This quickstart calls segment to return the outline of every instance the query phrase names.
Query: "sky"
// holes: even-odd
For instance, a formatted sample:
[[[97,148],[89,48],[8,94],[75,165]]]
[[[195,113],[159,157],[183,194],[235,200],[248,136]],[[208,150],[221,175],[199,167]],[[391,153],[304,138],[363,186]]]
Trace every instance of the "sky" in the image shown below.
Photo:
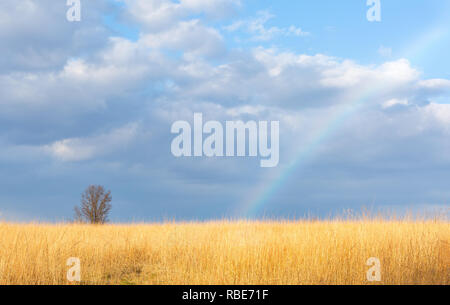
[[[19,221],[61,221],[70,219],[84,189],[91,184],[103,185],[113,193],[111,220],[117,222],[238,218],[324,216],[366,208],[377,210],[433,212],[450,210],[450,62],[447,57],[450,44],[450,2],[443,0],[417,1],[381,1],[381,20],[372,22],[367,19],[367,0],[336,1],[196,0],[81,0],[80,21],[69,22],[66,12],[70,9],[65,0],[1,0],[0,9],[0,219]],[[280,121],[280,159],[277,167],[261,169],[258,158],[242,157],[176,157],[171,153],[172,123],[181,120],[192,122],[194,113],[203,113],[204,120],[229,121]]]

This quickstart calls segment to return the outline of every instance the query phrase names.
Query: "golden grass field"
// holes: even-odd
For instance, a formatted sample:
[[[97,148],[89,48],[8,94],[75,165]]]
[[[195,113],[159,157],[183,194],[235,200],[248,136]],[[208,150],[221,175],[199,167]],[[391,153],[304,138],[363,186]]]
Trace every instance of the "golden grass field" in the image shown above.
[[[180,223],[121,225],[32,224],[0,223],[0,284],[70,284],[65,277],[69,268],[66,264],[68,257],[79,257],[81,261],[81,284],[378,284],[366,280],[366,273],[370,266],[366,266],[366,259],[377,256],[381,262],[381,284],[450,284],[450,223],[446,221],[389,221],[375,220],[331,221],[224,221],[205,223]]]

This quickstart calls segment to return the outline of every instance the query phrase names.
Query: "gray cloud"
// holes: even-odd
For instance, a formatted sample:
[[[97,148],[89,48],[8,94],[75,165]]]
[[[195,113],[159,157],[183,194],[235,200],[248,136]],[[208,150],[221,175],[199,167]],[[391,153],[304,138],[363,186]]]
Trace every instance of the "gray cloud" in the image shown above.
[[[421,204],[427,201],[442,205],[447,192],[444,181],[448,178],[449,155],[450,106],[436,102],[437,98],[448,98],[449,79],[426,79],[405,59],[392,60],[377,66],[365,66],[349,60],[319,54],[308,55],[262,47],[244,51],[227,48],[220,31],[199,19],[198,14],[204,14],[209,18],[221,18],[232,13],[239,1],[126,1],[129,9],[121,16],[141,29],[137,41],[113,36],[101,21],[104,11],[117,9],[104,2],[86,2],[81,24],[68,23],[65,19],[66,6],[49,1],[38,2],[29,0],[15,7],[12,0],[0,3],[0,23],[1,53],[5,54],[0,62],[0,160],[1,210],[52,219],[67,215],[78,200],[80,191],[89,183],[103,183],[112,189],[119,219],[132,219],[136,214],[151,218],[176,216],[182,218],[218,217],[235,213],[244,199],[271,185],[296,158],[304,158],[285,184],[267,206],[269,212],[288,215],[316,208],[321,211],[364,204],[376,195],[379,203],[396,205]],[[177,120],[192,120],[193,112],[202,112],[207,120],[279,120],[281,128],[280,168],[261,170],[256,159],[175,159],[170,152],[170,125]],[[29,193],[20,192],[20,185],[32,185]]]

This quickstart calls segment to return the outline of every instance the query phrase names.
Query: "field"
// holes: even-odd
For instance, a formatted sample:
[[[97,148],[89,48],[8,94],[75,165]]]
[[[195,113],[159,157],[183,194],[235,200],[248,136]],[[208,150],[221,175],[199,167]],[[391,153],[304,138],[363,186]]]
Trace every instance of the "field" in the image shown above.
[[[71,224],[22,224],[0,223],[0,284],[72,284],[65,278],[69,268],[66,264],[68,257],[78,257],[81,262],[81,284],[441,284],[450,285],[450,223],[446,221],[393,221],[373,220],[331,221],[224,221],[204,223],[178,223],[92,226]],[[381,265],[381,282],[367,282],[366,274],[370,267],[365,264],[369,257],[379,258]]]

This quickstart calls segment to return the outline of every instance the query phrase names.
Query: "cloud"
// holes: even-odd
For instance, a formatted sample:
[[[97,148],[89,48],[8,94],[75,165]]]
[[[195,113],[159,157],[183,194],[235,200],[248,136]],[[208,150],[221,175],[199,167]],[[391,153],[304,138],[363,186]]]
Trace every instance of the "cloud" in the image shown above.
[[[391,57],[392,55],[392,48],[383,46],[380,46],[379,50],[378,48],[378,53],[383,57]]]
[[[383,200],[404,204],[417,197],[417,203],[442,199],[450,161],[450,106],[436,102],[449,100],[450,80],[433,78],[427,80],[407,59],[389,60],[377,65],[365,65],[351,59],[319,54],[306,54],[273,47],[258,47],[250,49],[230,48],[220,28],[211,21],[228,16],[240,5],[239,1],[203,1],[125,0],[121,19],[138,25],[140,32],[137,40],[116,37],[101,25],[99,19],[107,6],[91,5],[81,24],[75,25],[64,21],[66,6],[47,1],[38,2],[24,1],[15,10],[13,1],[1,1],[0,10],[0,34],[4,42],[0,47],[4,60],[0,62],[0,167],[0,181],[7,189],[25,183],[47,190],[56,183],[65,196],[74,185],[81,186],[92,180],[110,184],[122,200],[151,215],[193,215],[199,210],[205,211],[203,216],[213,216],[231,210],[263,183],[268,183],[301,155],[301,169],[294,172],[285,190],[280,193],[275,206],[289,213],[299,207],[298,194],[311,205],[321,205],[324,209],[347,202],[362,204],[372,192],[385,194]],[[239,159],[175,159],[170,152],[170,125],[177,120],[192,120],[194,112],[202,112],[207,120],[279,120],[281,129],[280,166],[272,171],[261,171],[257,160]],[[267,26],[273,16],[262,11],[257,17],[232,24],[225,30],[247,32],[254,40],[265,41],[279,37],[298,37],[309,35],[298,27]],[[46,197],[35,196],[15,201],[23,209],[28,199],[39,200],[51,212],[53,202]],[[30,26],[21,20],[19,7],[32,22]],[[43,36],[35,35],[39,28],[47,29]],[[392,185],[396,185],[405,197],[398,195]],[[425,195],[420,189],[424,182],[428,190]],[[132,214],[123,206],[124,216]]]
[[[142,43],[143,43],[150,48],[160,49],[181,50],[187,54],[206,56],[214,57],[224,53],[225,49],[223,39],[219,32],[213,28],[202,26],[199,20],[189,20],[191,21],[180,22],[176,27],[170,28],[166,31],[162,31],[155,34],[150,33],[145,35],[141,38]]]
[[[182,0],[177,2],[168,0],[122,0],[127,6],[127,10],[125,14],[127,19],[137,23],[143,27],[143,31],[153,33],[161,31],[166,31],[181,21],[189,20],[194,15],[205,14],[206,17],[215,18],[223,18],[234,13],[237,7],[241,6],[241,0]]]
[[[382,104],[382,108],[385,109],[390,108],[394,106],[399,105],[407,106],[408,104],[408,100],[406,99],[399,100],[394,98],[387,101]]]
[[[270,20],[274,18],[275,16],[266,11],[259,11],[257,17],[253,19],[236,21],[230,25],[225,27],[226,30],[230,32],[234,32],[242,29],[252,35],[252,40],[259,41],[268,41],[273,39],[278,36],[295,36],[300,37],[309,36],[311,33],[303,31],[301,28],[292,25],[286,28],[282,28],[274,26],[270,27],[266,27],[266,23]]]
[[[260,47],[255,49],[250,53],[235,55],[233,61],[216,66],[209,65],[202,62],[191,62],[184,76],[191,81],[173,92],[198,100],[214,102],[223,105],[233,106],[237,103],[244,104],[274,106],[300,110],[310,107],[323,107],[334,105],[345,104],[370,92],[370,101],[379,103],[383,101],[405,95],[408,97],[419,91],[413,88],[419,80],[419,72],[412,68],[407,60],[400,60],[388,62],[378,66],[367,66],[359,65],[349,60],[344,60],[319,54],[315,55],[308,55],[285,52]]]
[[[115,150],[122,148],[126,146],[135,139],[138,127],[137,123],[133,123],[128,125],[115,129],[107,133],[89,137],[87,138],[72,138],[64,139],[43,147],[44,150],[54,157],[62,161],[82,161],[101,156]]]
[[[0,49],[1,56],[0,61],[0,68],[3,73],[7,71],[24,71],[49,70],[60,67],[72,56],[81,54],[100,49],[107,39],[109,32],[102,24],[102,11],[110,10],[111,6],[107,0],[87,1],[83,4],[83,22],[75,24],[66,21],[66,12],[68,8],[65,1],[40,0],[42,1],[28,0],[19,1],[5,0],[0,3]]]
[[[446,79],[429,79],[427,80],[421,80],[418,84],[419,87],[427,89],[433,89],[437,90],[446,89],[450,89],[450,80]]]

